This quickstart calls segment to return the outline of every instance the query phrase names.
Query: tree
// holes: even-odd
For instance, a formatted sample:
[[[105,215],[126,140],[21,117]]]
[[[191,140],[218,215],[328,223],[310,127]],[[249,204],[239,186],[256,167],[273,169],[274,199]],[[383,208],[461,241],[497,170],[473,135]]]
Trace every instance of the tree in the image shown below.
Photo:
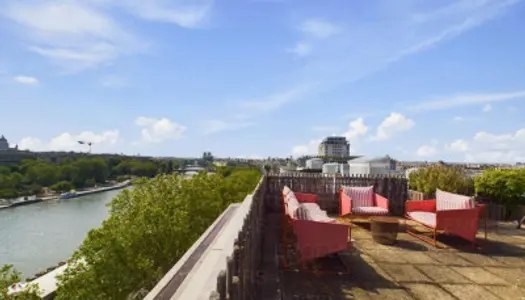
[[[27,286],[25,290],[21,292],[14,294],[8,295],[8,288],[14,284],[22,281],[22,279],[19,272],[14,269],[12,265],[5,265],[0,268],[0,300],[37,300],[42,299],[37,295],[38,290],[38,286],[33,284]]]
[[[480,175],[475,177],[475,186],[476,192],[479,196],[488,197],[492,200],[498,203],[508,205],[513,205],[525,203],[523,196],[525,195],[525,169],[512,169],[508,170],[502,169],[487,169]]]
[[[202,172],[190,179],[174,174],[160,175],[137,186],[131,191],[125,190],[110,202],[110,216],[101,227],[90,231],[82,244],[72,258],[79,263],[69,265],[64,274],[59,280],[56,300],[69,299],[123,299],[143,289],[150,290],[179,259],[230,203],[241,201],[254,189],[260,177],[260,171],[256,169],[242,169],[233,171],[229,177]]]
[[[74,189],[74,185],[71,182],[67,181],[61,181],[51,186],[50,188],[55,191],[60,193],[69,191]]]
[[[449,192],[468,195],[473,195],[474,191],[474,184],[473,179],[467,176],[462,169],[438,165],[434,165],[429,167],[420,169],[409,174],[409,184],[411,189],[430,195],[435,193],[437,188],[438,189]]]

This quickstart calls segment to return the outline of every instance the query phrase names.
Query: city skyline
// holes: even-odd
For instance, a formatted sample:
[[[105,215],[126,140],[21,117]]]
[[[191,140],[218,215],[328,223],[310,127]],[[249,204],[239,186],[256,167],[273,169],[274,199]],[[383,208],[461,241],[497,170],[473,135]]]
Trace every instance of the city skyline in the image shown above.
[[[0,49],[0,103],[5,109],[0,120],[0,131],[14,147],[39,151],[87,151],[78,141],[92,142],[92,153],[117,153],[185,157],[208,150],[218,157],[283,157],[316,154],[320,140],[333,134],[346,137],[351,146],[351,154],[378,156],[388,154],[400,160],[438,161],[511,162],[525,161],[525,121],[519,112],[525,110],[525,61],[518,59],[525,50],[525,36],[518,34],[525,25],[525,3],[519,0],[459,1],[448,0],[435,3],[396,2],[340,1],[249,0],[224,3],[210,0],[166,2],[155,0],[146,4],[131,0],[115,2],[104,0],[67,1],[7,1],[0,11],[0,37],[9,43]]]

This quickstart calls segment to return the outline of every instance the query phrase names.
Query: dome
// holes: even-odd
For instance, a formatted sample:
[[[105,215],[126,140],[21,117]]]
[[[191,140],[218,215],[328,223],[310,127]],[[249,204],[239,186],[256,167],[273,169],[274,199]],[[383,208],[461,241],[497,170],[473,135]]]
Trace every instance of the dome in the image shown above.
[[[4,136],[3,134],[0,138],[0,141],[7,141],[7,140]]]

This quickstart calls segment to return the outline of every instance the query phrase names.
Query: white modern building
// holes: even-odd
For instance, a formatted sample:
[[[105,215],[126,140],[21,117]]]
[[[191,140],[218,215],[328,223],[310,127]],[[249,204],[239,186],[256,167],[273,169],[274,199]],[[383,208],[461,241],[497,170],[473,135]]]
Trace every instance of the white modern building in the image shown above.
[[[350,145],[345,137],[339,137],[333,136],[335,137],[328,137],[323,140],[318,147],[318,156],[344,157],[348,157],[350,153]]]
[[[321,170],[324,162],[323,159],[319,158],[314,158],[306,160],[305,167],[307,169],[317,170]]]
[[[371,158],[363,157],[358,158],[348,161],[350,168],[349,173],[357,175],[369,175],[392,174],[397,174],[396,167],[396,162],[391,158],[387,155],[388,156]]]
[[[338,163],[327,163],[322,166],[322,173],[325,174],[338,174],[340,169],[340,164]]]

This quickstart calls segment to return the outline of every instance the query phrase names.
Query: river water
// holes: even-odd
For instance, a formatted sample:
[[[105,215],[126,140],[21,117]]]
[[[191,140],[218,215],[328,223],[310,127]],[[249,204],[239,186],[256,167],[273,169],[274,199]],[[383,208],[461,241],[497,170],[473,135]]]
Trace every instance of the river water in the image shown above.
[[[4,264],[12,264],[17,269],[22,272],[24,277],[31,276],[38,272],[68,259],[82,242],[90,229],[99,227],[109,214],[106,204],[110,202],[112,198],[118,194],[120,189],[66,200],[55,200],[0,210],[0,266]]]

